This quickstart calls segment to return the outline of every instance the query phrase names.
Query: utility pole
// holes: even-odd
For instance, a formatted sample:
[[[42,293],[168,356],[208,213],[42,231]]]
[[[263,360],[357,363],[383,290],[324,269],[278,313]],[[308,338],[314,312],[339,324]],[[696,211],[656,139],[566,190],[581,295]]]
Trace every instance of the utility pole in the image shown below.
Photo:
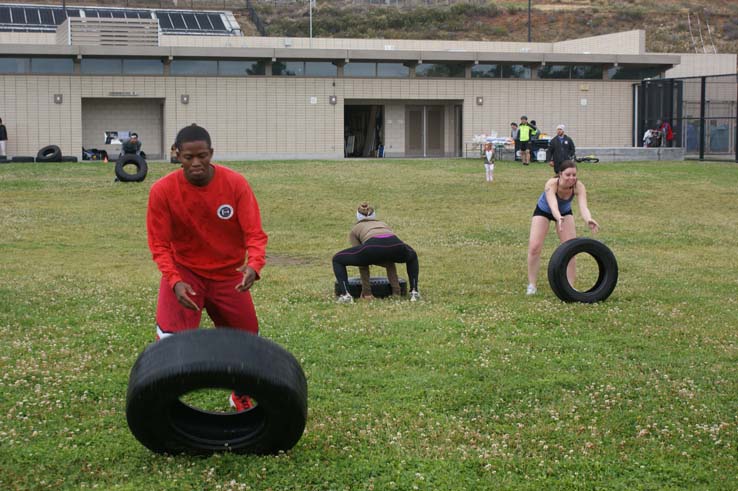
[[[530,43],[532,39],[531,36],[531,6],[532,0],[528,0],[528,37],[527,39],[529,43]]]
[[[313,30],[312,25],[312,12],[313,0],[308,0],[309,2],[309,31],[310,47],[312,47],[312,34]]]

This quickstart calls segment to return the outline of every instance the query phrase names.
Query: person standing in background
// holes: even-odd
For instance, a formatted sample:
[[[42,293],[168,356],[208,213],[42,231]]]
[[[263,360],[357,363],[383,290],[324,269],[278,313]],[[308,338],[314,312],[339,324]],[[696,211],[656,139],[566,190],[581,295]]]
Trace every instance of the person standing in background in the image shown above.
[[[569,160],[574,160],[575,150],[575,146],[573,141],[569,136],[565,134],[565,125],[559,124],[556,131],[557,135],[550,140],[547,152],[546,159],[551,167],[553,167],[555,175],[559,174],[562,162]]]
[[[520,146],[518,126],[515,122],[510,123],[511,131],[511,137],[514,142],[514,160],[516,161],[521,160],[518,153],[520,150]]]
[[[0,156],[5,157],[7,156],[6,151],[6,143],[8,138],[6,126],[3,123],[2,119],[0,117]]]
[[[531,138],[534,129],[529,125],[527,116],[521,116],[521,121],[518,127],[518,137],[520,144],[521,157],[523,165],[529,165],[530,160]]]

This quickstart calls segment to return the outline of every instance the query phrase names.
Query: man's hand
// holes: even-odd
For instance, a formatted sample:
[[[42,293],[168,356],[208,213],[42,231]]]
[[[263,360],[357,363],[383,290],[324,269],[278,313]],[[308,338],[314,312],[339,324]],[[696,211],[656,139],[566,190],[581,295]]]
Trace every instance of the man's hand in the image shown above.
[[[190,297],[190,295],[194,296],[197,295],[196,293],[189,284],[182,281],[180,281],[175,284],[174,288],[174,292],[177,299],[180,304],[184,307],[193,310],[199,311],[200,309],[194,301]]]
[[[255,270],[249,266],[245,265],[236,269],[244,275],[242,281],[236,286],[236,290],[240,292],[244,292],[249,290],[255,281],[257,276]]]
[[[550,161],[548,162],[550,163],[548,163],[550,167],[554,167],[554,161],[552,160]]]

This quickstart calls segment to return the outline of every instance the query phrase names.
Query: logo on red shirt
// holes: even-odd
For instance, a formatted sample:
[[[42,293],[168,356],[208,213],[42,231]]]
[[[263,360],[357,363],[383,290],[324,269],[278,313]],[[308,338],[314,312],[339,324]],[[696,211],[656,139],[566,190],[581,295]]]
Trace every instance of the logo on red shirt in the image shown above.
[[[221,219],[226,220],[230,219],[233,215],[234,211],[232,206],[228,204],[225,204],[218,207],[217,212],[217,216]]]

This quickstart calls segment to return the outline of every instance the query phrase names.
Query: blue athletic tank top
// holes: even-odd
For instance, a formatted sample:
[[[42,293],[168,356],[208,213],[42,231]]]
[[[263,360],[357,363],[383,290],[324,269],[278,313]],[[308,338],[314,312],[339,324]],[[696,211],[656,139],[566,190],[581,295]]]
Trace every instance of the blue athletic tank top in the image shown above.
[[[567,213],[571,211],[571,205],[575,195],[575,193],[572,193],[571,197],[567,199],[562,199],[558,196],[558,192],[556,194],[557,201],[560,214]],[[545,190],[539,198],[537,205],[541,210],[547,213],[551,214],[552,212],[549,206],[545,196]]]

